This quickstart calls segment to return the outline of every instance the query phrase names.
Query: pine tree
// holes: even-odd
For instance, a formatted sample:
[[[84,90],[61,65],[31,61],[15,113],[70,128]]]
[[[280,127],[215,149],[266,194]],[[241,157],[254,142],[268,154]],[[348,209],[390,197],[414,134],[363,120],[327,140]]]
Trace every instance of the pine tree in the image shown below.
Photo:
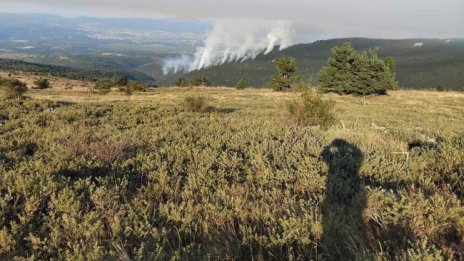
[[[281,91],[291,88],[293,83],[298,80],[298,76],[296,75],[297,63],[295,58],[283,56],[278,58],[275,62],[276,68],[278,71],[278,73],[270,78],[270,85],[273,90],[277,91]]]
[[[180,87],[184,87],[188,86],[188,81],[183,77],[181,77],[177,79],[175,83],[176,86]]]
[[[352,47],[350,43],[344,43],[343,46],[332,48],[333,55],[329,58],[327,66],[321,69],[319,76],[319,80],[321,84],[321,90],[328,92],[345,93],[349,94],[351,93],[363,95],[374,94],[385,94],[387,90],[396,88],[397,84],[395,80],[394,63],[393,58],[387,58],[385,61],[379,58],[377,49],[373,49],[362,52],[358,52]]]
[[[246,88],[246,84],[244,80],[242,79],[240,79],[237,83],[235,87],[236,87],[237,90],[242,90]]]

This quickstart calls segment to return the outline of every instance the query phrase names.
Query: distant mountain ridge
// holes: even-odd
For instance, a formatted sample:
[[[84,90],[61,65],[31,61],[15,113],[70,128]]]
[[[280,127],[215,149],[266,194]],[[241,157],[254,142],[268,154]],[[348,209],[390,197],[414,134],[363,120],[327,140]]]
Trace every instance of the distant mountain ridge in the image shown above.
[[[88,71],[105,73],[91,73],[91,75],[105,75],[109,72],[125,73],[136,79],[154,81],[159,85],[171,85],[183,74],[163,75],[162,71],[163,61],[167,58],[192,54],[202,43],[212,26],[211,22],[162,19],[125,18],[64,17],[46,14],[12,14],[0,12],[0,58],[25,61],[34,64],[35,68],[41,64],[63,67],[65,71]],[[333,47],[347,41],[351,42],[356,49],[361,50],[378,47],[381,56],[392,56],[397,64],[397,77],[402,88],[424,88],[441,86],[445,88],[459,89],[464,87],[464,39],[410,39],[400,40],[353,38],[346,38],[318,41],[307,44],[298,44],[281,51],[277,48],[268,55],[260,55],[255,59],[242,62],[233,62],[186,74],[187,79],[204,72],[213,85],[234,86],[242,78],[249,86],[266,87],[270,76],[276,72],[272,61],[281,55],[293,56],[298,60],[301,80],[317,83],[317,73],[327,61]]]
[[[316,82],[317,74],[321,67],[325,65],[333,47],[350,41],[356,50],[365,50],[371,48],[378,48],[381,57],[391,56],[396,60],[397,78],[401,87],[408,88],[424,88],[440,86],[452,89],[458,89],[464,87],[464,39],[416,39],[394,40],[359,38],[345,38],[339,39],[323,40],[308,44],[299,44],[281,51],[277,49],[267,55],[260,55],[255,59],[242,62],[233,62],[189,73],[184,76],[191,77],[204,72],[213,85],[226,86],[233,86],[242,78],[249,86],[260,87],[267,86],[269,78],[275,71],[272,61],[282,55],[295,57],[298,62],[299,73],[302,80]],[[163,84],[172,83],[180,74],[168,76],[161,80]]]

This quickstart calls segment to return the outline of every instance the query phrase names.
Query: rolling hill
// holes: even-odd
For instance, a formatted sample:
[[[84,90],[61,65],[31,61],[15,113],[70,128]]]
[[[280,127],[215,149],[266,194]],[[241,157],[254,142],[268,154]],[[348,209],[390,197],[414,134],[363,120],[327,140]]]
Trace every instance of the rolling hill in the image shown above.
[[[18,60],[0,58],[0,70],[9,71],[7,72],[18,71],[27,72],[39,75],[48,74],[55,76],[65,77],[71,79],[91,81],[100,78],[111,78],[117,76],[125,75],[131,80],[150,83],[154,83],[154,79],[148,75],[128,69],[116,69],[110,70],[90,69],[86,69],[62,66],[31,63]]]
[[[395,59],[397,66],[397,78],[401,87],[406,88],[424,88],[440,86],[452,89],[458,89],[464,87],[464,39],[417,39],[395,40],[356,38],[347,38],[318,41],[310,44],[299,44],[281,51],[275,50],[267,55],[261,55],[254,59],[241,62],[233,62],[185,74],[188,78],[204,72],[213,85],[226,86],[234,86],[238,80],[244,79],[249,86],[262,87],[266,86],[269,78],[275,71],[272,61],[279,56],[292,56],[297,59],[299,66],[299,73],[302,80],[316,82],[317,74],[321,67],[325,65],[333,47],[347,41],[351,42],[354,47],[359,50],[365,50],[371,48],[378,48],[381,57],[391,56]],[[168,76],[161,80],[161,84],[171,84],[180,74]]]
[[[16,14],[0,13],[0,57],[5,59],[0,64],[5,69],[30,69],[43,72],[49,70],[51,74],[57,71],[70,73],[74,77],[83,73],[90,77],[125,74],[134,80],[154,82],[158,85],[171,86],[181,74],[162,75],[163,59],[184,54],[192,54],[202,42],[206,34],[211,28],[211,23],[203,22],[158,19],[120,18],[66,17],[43,14]],[[357,50],[362,50],[377,47],[381,56],[393,56],[397,64],[397,77],[402,88],[426,88],[440,86],[451,89],[459,89],[464,87],[464,39],[417,39],[397,40],[354,38],[321,40],[313,43],[295,45],[279,52],[278,47],[268,55],[260,55],[252,60],[225,64],[185,74],[186,78],[193,78],[196,74],[204,73],[214,86],[233,86],[242,78],[248,86],[266,87],[270,76],[276,72],[272,61],[276,58],[283,55],[295,57],[298,61],[300,78],[305,81],[317,82],[317,73],[326,62],[331,53],[331,48],[349,40]],[[13,59],[28,62],[27,66],[23,64],[13,63]]]

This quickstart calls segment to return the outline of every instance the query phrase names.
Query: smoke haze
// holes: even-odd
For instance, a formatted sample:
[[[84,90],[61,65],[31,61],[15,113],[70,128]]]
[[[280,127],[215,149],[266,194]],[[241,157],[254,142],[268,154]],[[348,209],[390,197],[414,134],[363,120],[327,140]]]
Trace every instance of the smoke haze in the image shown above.
[[[202,47],[199,47],[193,56],[184,55],[177,57],[166,59],[163,66],[163,73],[175,73],[181,71],[191,71],[222,64],[227,62],[240,61],[254,58],[261,53],[268,54],[277,46],[281,49],[286,48],[293,44],[293,28],[291,23],[286,21],[261,21],[249,20],[235,20],[219,21],[215,22],[213,29],[208,35]]]

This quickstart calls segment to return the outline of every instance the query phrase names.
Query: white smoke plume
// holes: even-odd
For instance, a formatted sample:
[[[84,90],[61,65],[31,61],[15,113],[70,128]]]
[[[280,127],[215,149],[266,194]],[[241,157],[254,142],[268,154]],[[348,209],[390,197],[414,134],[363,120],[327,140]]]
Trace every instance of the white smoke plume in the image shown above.
[[[281,50],[293,44],[293,30],[291,22],[281,21],[272,22],[251,20],[233,21],[229,20],[215,22],[213,29],[209,34],[202,47],[198,48],[193,56],[183,56],[174,58],[166,59],[163,65],[163,71],[165,74],[183,71],[189,72],[228,62],[239,61],[243,61],[247,59],[251,59],[262,53],[269,54],[277,45]]]
[[[185,71],[189,65],[193,63],[193,59],[191,56],[187,55],[181,55],[181,56],[173,58],[165,59],[163,62],[163,66],[162,71],[163,69],[163,74],[175,73],[181,71]]]

